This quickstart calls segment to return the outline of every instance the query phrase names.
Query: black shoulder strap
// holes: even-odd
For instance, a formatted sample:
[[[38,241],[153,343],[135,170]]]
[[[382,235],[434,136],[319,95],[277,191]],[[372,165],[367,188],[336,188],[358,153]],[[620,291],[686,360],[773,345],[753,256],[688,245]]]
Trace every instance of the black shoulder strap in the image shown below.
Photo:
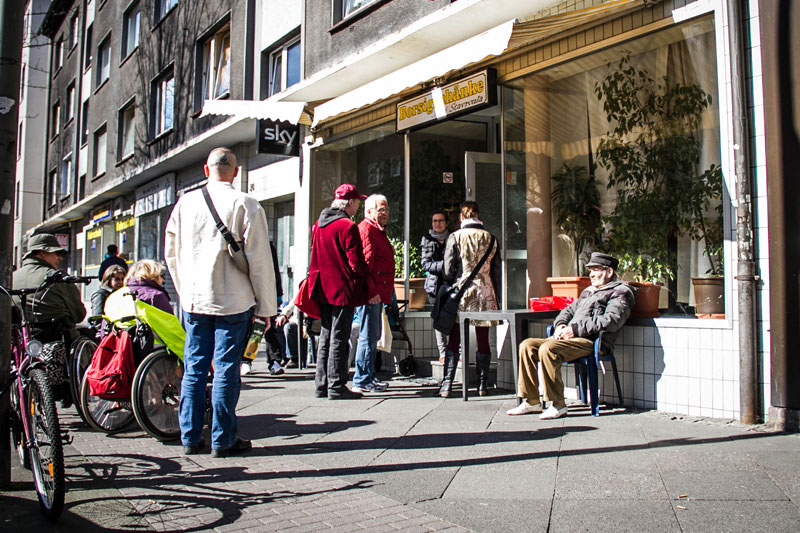
[[[201,190],[216,226],[228,244],[230,245],[234,252],[239,252],[239,246],[232,234],[221,220],[212,202],[206,186],[203,186]]]
[[[480,270],[486,261],[489,255],[493,249],[495,244],[495,239],[494,235],[491,235],[491,240],[487,250],[479,262],[474,268],[467,279],[464,282],[458,291],[456,299],[460,299],[463,295],[467,288]]]

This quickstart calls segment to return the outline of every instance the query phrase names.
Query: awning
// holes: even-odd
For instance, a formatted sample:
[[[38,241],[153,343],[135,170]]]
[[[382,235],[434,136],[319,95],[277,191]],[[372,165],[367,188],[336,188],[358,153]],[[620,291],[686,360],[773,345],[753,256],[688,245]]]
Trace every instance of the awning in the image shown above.
[[[596,22],[642,6],[644,0],[606,0],[604,3],[584,9],[535,19],[531,17],[507,21],[474,37],[468,39],[352,90],[314,108],[313,126],[336,116],[390,97],[418,84],[439,77],[445,77],[449,73],[490,57],[499,55],[511,49],[537,42],[559,33],[579,27],[584,24]],[[525,13],[532,13],[529,6]]]
[[[308,78],[282,92],[278,98],[282,101],[318,102],[338,97],[363,85],[489,30],[507,21],[530,15],[555,6],[562,0],[459,0],[429,14],[398,31],[387,36],[332,65],[315,73]]]
[[[313,127],[323,121],[343,113],[368,105],[396,94],[423,81],[443,76],[452,71],[501,53],[507,48],[514,22],[510,20],[477,36],[473,37],[362,86],[316,107],[314,111]]]
[[[305,102],[297,102],[258,101],[240,100],[229,100],[204,100],[201,116],[218,115],[233,116],[240,119],[244,118],[257,119],[267,119],[275,121],[285,121],[295,124],[311,125],[310,116],[304,112]]]

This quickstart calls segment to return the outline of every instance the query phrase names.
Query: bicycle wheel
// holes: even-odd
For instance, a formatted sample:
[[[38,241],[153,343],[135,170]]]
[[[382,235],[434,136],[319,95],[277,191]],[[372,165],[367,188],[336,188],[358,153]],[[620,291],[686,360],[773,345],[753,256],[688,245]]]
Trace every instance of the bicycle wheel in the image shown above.
[[[31,370],[27,396],[27,412],[31,414],[32,423],[30,441],[31,464],[34,476],[35,485],[42,513],[50,520],[55,521],[62,513],[64,504],[65,482],[63,451],[59,422],[51,388],[44,372],[36,368]]]
[[[178,417],[180,397],[181,382],[183,374],[183,365],[178,357],[165,349],[161,348],[148,355],[139,366],[133,380],[132,391],[132,398],[133,410],[137,421],[143,430],[150,435],[160,441],[174,440],[180,437],[180,430]]]
[[[89,423],[85,414],[81,406],[80,396],[82,380],[86,370],[89,366],[93,355],[98,345],[94,341],[84,336],[80,336],[72,345],[70,350],[69,367],[69,385],[76,411],[84,422]]]
[[[27,413],[26,409],[22,406],[19,398],[19,394],[16,381],[11,384],[10,397],[10,402],[11,406],[10,413],[10,423],[12,438],[12,443],[16,449],[21,466],[30,470],[30,454],[25,444],[24,427],[22,418]]]
[[[106,400],[97,396],[91,395],[88,380],[88,374],[85,373],[82,381],[80,398],[81,406],[87,422],[93,429],[108,434],[118,433],[130,425],[134,419],[134,415],[131,409],[130,401]]]

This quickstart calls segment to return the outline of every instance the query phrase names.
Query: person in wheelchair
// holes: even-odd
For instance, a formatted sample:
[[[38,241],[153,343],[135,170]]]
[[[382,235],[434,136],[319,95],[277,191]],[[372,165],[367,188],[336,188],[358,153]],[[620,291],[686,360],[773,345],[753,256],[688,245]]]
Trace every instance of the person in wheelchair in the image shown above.
[[[594,252],[587,264],[591,285],[581,293],[580,297],[559,313],[554,322],[555,328],[553,336],[547,339],[528,338],[519,345],[519,359],[518,396],[523,400],[518,406],[507,411],[508,415],[522,415],[530,413],[542,413],[539,418],[544,420],[559,418],[567,414],[561,371],[562,363],[573,361],[592,354],[594,349],[594,341],[602,331],[607,332],[604,336],[604,342],[612,346],[618,332],[629,317],[635,303],[636,291],[626,283],[617,279],[616,272],[619,261],[610,255]],[[543,413],[538,388],[538,363],[542,363],[546,394],[553,403]]]
[[[149,304],[168,313],[173,313],[169,295],[163,285],[165,281],[166,271],[166,267],[162,264],[154,260],[146,259],[137,262],[132,265],[125,278],[125,286],[135,295],[136,299]]]

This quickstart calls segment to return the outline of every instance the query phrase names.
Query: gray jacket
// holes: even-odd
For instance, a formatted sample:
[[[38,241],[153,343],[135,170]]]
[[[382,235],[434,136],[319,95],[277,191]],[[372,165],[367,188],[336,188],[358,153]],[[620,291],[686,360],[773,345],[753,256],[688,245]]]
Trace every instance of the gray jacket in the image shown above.
[[[575,337],[595,340],[601,331],[607,332],[603,338],[605,348],[612,348],[618,332],[622,327],[630,315],[635,303],[636,295],[636,290],[623,281],[614,280],[599,288],[589,287],[582,292],[579,298],[561,312],[554,321],[555,327],[564,324],[569,325],[572,329]]]

